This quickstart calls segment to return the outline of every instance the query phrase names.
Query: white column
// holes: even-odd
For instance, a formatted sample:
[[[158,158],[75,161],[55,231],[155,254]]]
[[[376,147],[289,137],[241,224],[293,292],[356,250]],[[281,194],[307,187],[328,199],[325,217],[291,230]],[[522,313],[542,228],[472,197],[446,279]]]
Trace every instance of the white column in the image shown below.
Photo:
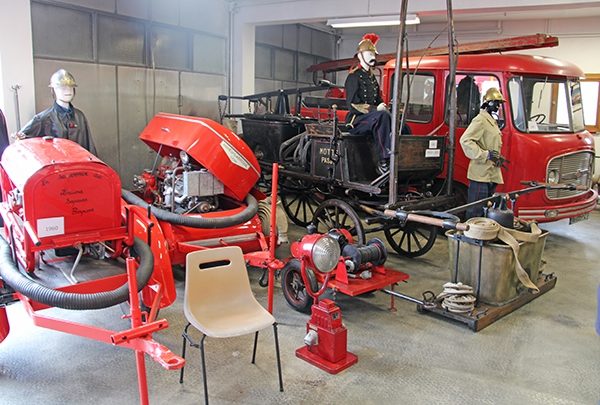
[[[246,22],[239,18],[239,14],[234,11],[233,19],[232,42],[233,46],[232,59],[232,79],[231,96],[237,96],[248,95],[254,93],[255,69],[255,26]],[[240,101],[236,101],[232,103],[232,113],[238,113],[245,112],[245,104]]]
[[[8,125],[9,133],[17,131],[14,98],[14,94],[11,87],[19,85],[19,106],[21,126],[25,124],[35,113],[35,94],[31,16],[30,1],[18,0],[20,1],[0,0],[0,107],[4,113]]]

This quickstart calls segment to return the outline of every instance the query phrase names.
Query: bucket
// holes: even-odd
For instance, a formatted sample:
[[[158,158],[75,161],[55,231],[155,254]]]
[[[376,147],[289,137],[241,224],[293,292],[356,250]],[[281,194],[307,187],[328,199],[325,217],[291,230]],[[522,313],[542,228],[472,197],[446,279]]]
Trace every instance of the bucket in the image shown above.
[[[512,249],[508,245],[501,243],[480,241],[467,238],[460,232],[452,230],[445,232],[449,243],[450,277],[453,282],[460,282],[472,286],[479,302],[495,306],[502,306],[517,298],[525,287],[519,282],[515,270],[516,263]],[[541,270],[541,260],[548,232],[544,230],[536,242],[519,241],[519,261],[533,283],[537,283]]]

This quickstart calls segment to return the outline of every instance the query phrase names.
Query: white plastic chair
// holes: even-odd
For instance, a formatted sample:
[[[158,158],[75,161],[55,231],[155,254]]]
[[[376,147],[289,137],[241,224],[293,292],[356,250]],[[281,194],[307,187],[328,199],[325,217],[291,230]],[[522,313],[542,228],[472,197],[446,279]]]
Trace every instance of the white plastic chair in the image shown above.
[[[193,347],[200,348],[205,398],[205,403],[208,404],[207,376],[205,362],[204,341],[206,337],[223,338],[239,336],[246,334],[255,333],[252,361],[254,365],[259,331],[273,325],[280,391],[283,392],[283,385],[276,319],[266,309],[259,304],[252,292],[241,248],[234,246],[195,251],[188,254],[186,258],[186,280],[184,300],[184,314],[188,321],[183,333],[183,343],[182,356],[185,360],[186,342]],[[194,342],[188,334],[188,329],[191,325],[203,334],[200,343]],[[184,368],[181,368],[180,383],[183,383]]]

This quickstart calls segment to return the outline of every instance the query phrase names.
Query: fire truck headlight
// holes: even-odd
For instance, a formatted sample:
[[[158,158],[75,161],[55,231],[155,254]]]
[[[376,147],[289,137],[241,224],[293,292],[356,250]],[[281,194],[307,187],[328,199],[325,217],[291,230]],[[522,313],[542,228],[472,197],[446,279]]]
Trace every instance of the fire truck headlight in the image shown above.
[[[341,254],[340,246],[336,240],[328,236],[322,236],[313,246],[311,253],[312,261],[318,271],[324,273],[328,273],[334,270],[336,267]]]

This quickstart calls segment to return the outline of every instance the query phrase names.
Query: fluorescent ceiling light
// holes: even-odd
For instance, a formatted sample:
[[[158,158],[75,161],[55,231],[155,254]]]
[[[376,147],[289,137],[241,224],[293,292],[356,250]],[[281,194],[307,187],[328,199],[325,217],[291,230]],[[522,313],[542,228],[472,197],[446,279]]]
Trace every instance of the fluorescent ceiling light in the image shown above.
[[[327,25],[337,28],[366,27],[381,26],[400,25],[400,20],[399,15],[387,15],[385,16],[378,16],[360,17],[346,18],[332,19],[327,21]],[[415,14],[407,14],[406,19],[406,24],[411,25],[420,23],[420,18]]]

